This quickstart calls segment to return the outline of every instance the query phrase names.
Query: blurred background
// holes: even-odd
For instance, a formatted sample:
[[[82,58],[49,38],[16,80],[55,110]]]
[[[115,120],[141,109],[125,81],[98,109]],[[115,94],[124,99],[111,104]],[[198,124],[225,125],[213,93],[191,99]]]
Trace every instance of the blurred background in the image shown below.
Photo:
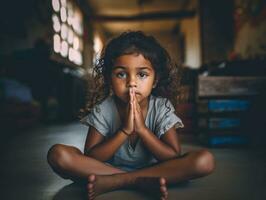
[[[80,109],[84,107],[93,84],[91,80],[92,67],[97,60],[104,45],[111,38],[127,30],[141,30],[156,37],[168,51],[173,59],[180,67],[181,80],[177,102],[176,110],[186,127],[178,130],[183,146],[183,152],[200,148],[207,148],[215,155],[217,166],[214,175],[169,190],[170,199],[214,199],[218,200],[241,199],[266,199],[266,131],[266,10],[266,0],[82,0],[11,0],[1,2],[0,13],[0,150],[1,155],[0,176],[0,199],[51,199],[55,200],[86,199],[85,189],[73,185],[71,181],[63,179],[55,175],[46,162],[46,155],[49,148],[56,143],[72,144],[82,150],[88,128],[80,124],[78,116]],[[149,199],[137,193],[121,191],[103,195],[98,199]]]
[[[104,44],[111,38],[126,30],[141,30],[156,37],[169,52],[175,62],[182,67],[182,78],[180,90],[180,95],[176,98],[179,104],[176,109],[186,126],[181,132],[185,134],[196,134],[203,142],[212,143],[212,137],[223,136],[218,143],[248,143],[241,136],[254,131],[254,126],[258,127],[249,140],[260,142],[263,135],[265,120],[264,116],[265,110],[264,102],[265,98],[266,52],[266,4],[264,0],[225,0],[221,1],[199,0],[103,0],[32,0],[22,1],[7,1],[1,6],[0,19],[0,116],[1,130],[26,130],[40,123],[69,122],[77,119],[80,108],[84,107],[91,84],[90,77],[93,65],[99,56]],[[3,135],[7,131],[1,131]]]

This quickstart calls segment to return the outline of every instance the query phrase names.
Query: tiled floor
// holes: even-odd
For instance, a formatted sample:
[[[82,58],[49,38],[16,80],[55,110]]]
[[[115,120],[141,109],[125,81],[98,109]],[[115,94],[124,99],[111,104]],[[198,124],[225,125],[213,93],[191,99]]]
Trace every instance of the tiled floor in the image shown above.
[[[0,199],[7,200],[86,200],[86,194],[80,186],[73,185],[71,181],[64,180],[54,174],[50,169],[46,161],[46,153],[50,146],[56,143],[64,143],[74,145],[82,149],[87,130],[85,126],[76,123],[58,125],[42,126],[37,127],[30,131],[13,134],[7,136],[8,133],[2,134],[4,135],[0,141],[1,162],[0,169]],[[170,196],[169,200],[174,200],[178,199],[185,200],[235,200],[239,199],[244,200],[262,200],[266,199],[266,152],[252,149],[234,149],[224,148],[222,149],[209,149],[215,155],[217,162],[217,167],[215,172],[208,177],[192,181],[185,185],[180,185],[169,189]],[[99,196],[97,200],[124,199],[131,200],[135,199],[142,200],[152,199],[137,192],[123,190],[109,193]],[[183,146],[184,151],[191,149],[201,148],[201,146],[185,142]]]

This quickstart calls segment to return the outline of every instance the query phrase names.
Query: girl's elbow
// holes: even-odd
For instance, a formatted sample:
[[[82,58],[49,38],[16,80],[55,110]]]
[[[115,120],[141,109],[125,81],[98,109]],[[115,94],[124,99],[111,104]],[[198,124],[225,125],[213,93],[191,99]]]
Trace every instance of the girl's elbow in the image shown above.
[[[180,157],[181,151],[172,150],[172,151],[168,153],[169,154],[164,157],[164,158],[158,160],[165,161],[173,159]]]
[[[174,158],[179,157],[180,157],[181,153],[181,148],[177,147],[178,148],[173,148],[173,156]]]
[[[171,152],[169,155],[170,159],[172,159],[180,157],[181,153],[181,149],[179,148],[173,148],[172,147]]]
[[[95,158],[95,155],[92,149],[85,149],[84,151],[84,155],[87,156],[91,158]]]
[[[181,151],[173,151],[171,158],[171,159],[180,157],[181,153]]]
[[[98,160],[97,157],[96,155],[95,157],[95,153],[90,149],[88,149],[84,151],[84,155],[88,157],[93,158]]]

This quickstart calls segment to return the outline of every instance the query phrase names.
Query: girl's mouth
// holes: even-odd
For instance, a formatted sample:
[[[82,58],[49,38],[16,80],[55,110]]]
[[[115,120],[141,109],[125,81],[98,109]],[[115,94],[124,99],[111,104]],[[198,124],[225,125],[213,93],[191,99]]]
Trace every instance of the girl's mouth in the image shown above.
[[[131,94],[127,93],[126,92],[125,97],[129,102],[130,96],[130,95]],[[141,93],[140,92],[136,92],[135,90],[135,95],[136,97],[139,96],[137,97],[141,96]]]
[[[141,92],[135,90],[135,92],[134,90],[135,95],[141,95]],[[130,91],[126,92],[129,96],[129,92]]]

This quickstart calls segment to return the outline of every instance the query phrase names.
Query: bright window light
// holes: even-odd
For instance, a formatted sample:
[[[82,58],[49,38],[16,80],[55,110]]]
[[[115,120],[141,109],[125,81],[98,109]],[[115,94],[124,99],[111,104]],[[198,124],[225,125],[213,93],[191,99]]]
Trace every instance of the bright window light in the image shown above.
[[[74,56],[75,53],[73,48],[71,47],[69,48],[69,52],[68,56],[69,60],[73,62],[74,60],[75,54]]]
[[[79,38],[78,37],[74,37],[73,46],[75,50],[79,50]]]
[[[66,24],[62,24],[61,29],[61,35],[62,39],[65,39],[63,40],[67,39],[68,32],[68,28]]]
[[[69,44],[73,44],[73,40],[74,36],[72,29],[69,29],[68,33],[68,37],[67,40]]]
[[[53,38],[53,43],[54,51],[57,53],[59,53],[61,48],[61,40],[59,35],[57,34],[55,34]]]
[[[94,50],[93,63],[96,63],[97,59],[98,61],[100,57],[100,53],[103,47],[103,43],[99,36],[97,34],[94,38],[94,43],[93,48]]]
[[[76,12],[74,14],[73,23],[72,25],[75,31],[76,32],[80,35],[84,34],[83,33],[82,20],[82,19],[80,11],[76,10]]]
[[[63,57],[67,57],[68,53],[68,43],[65,41],[64,40],[61,44],[61,48],[60,53]]]
[[[66,0],[61,0],[61,5],[64,7],[66,7]]]
[[[78,65],[81,65],[82,63],[82,56],[80,52],[79,51],[75,51],[74,63]]]
[[[65,7],[61,7],[60,11],[60,15],[62,22],[66,22],[67,18],[66,8]]]
[[[59,18],[58,17],[56,14],[53,14],[52,18],[53,24],[53,28],[55,32],[59,32],[61,27]]]
[[[54,53],[60,55],[76,65],[83,65],[83,31],[84,33],[83,26],[83,16],[81,11],[77,5],[74,0],[51,0],[53,10],[52,19],[52,26],[54,35],[53,38],[53,47]]]
[[[103,44],[99,36],[97,36],[99,35],[95,36],[94,41],[94,46],[93,44],[94,52],[98,53],[102,50],[103,46]]]
[[[54,11],[58,12],[60,9],[60,5],[59,0],[52,0],[52,6],[54,10]]]

